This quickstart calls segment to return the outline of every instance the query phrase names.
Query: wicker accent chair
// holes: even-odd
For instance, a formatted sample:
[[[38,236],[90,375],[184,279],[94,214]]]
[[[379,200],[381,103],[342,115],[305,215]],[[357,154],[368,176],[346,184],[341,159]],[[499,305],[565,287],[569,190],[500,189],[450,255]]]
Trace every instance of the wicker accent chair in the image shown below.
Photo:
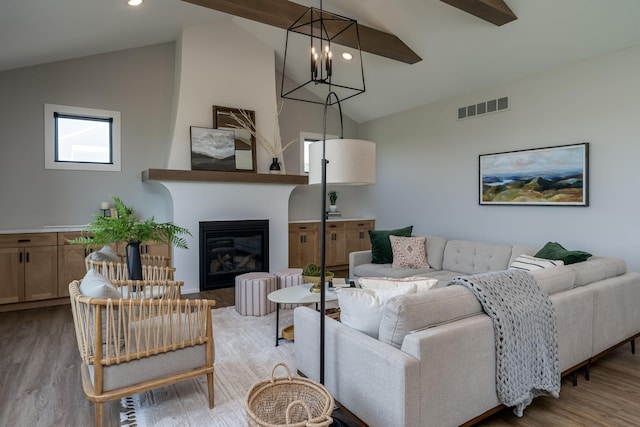
[[[166,258],[155,256],[141,255],[142,259],[142,276],[144,280],[174,280],[174,273],[176,269],[167,265],[168,261]],[[97,261],[92,259],[91,254],[85,258],[85,266],[87,271],[92,268],[110,280],[126,280],[129,278],[127,266],[125,262],[117,262]]]
[[[113,281],[115,287],[127,287],[132,298],[94,298],[82,295],[80,291],[80,281],[74,281],[69,284],[69,289],[78,347],[82,361],[81,372],[84,391],[88,399],[95,403],[96,426],[101,427],[103,419],[103,403],[109,401],[202,375],[207,375],[209,402],[210,409],[214,407],[214,347],[212,327],[211,310],[215,305],[214,300],[191,300],[169,299],[167,295],[177,295],[181,282]],[[164,298],[151,300],[143,296],[155,286],[165,287]],[[165,290],[173,286],[173,291]]]

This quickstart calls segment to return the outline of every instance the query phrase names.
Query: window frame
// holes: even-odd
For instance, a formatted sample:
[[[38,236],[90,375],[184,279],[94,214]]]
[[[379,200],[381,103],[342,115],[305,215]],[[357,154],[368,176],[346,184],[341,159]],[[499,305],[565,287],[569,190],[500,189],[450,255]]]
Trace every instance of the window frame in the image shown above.
[[[45,103],[44,107],[45,155],[45,169],[64,170],[107,171],[121,171],[121,115],[119,111],[105,110]],[[110,141],[111,163],[74,162],[65,160],[61,161],[57,160],[57,117],[70,118],[111,122],[110,130],[111,136]]]
[[[308,150],[306,149],[305,142],[307,140],[313,140],[313,142],[322,141],[324,135],[320,133],[300,132],[300,168],[301,174],[309,174],[309,171],[304,169],[305,163],[304,164],[305,157],[308,157]],[[326,140],[334,139],[338,139],[338,136],[334,135],[326,134]],[[305,156],[305,151],[307,152],[307,156]]]

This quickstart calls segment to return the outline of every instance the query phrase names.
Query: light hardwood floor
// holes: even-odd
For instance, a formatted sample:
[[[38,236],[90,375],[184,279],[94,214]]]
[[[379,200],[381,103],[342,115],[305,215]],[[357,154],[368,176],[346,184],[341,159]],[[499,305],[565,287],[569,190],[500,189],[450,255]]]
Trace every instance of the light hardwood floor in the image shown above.
[[[76,342],[70,305],[0,313],[0,426],[94,426],[93,405],[84,397],[78,367],[80,362]],[[573,387],[569,378],[563,380],[560,399],[545,397],[536,399],[525,411],[525,417],[519,418],[506,409],[481,422],[480,426],[640,426],[640,353],[631,355],[629,343],[606,355],[591,367],[591,381],[585,381],[581,374],[578,387]],[[221,290],[189,295],[185,297],[217,299],[218,307],[233,305],[233,287]],[[104,427],[119,426],[119,401],[105,405]]]

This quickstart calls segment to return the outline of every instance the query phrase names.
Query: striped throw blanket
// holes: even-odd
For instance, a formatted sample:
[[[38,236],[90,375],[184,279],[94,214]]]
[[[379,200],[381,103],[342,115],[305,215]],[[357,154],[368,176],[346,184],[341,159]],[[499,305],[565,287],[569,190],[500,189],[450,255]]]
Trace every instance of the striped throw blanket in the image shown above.
[[[514,408],[514,413],[518,416],[522,416],[524,410],[536,396],[544,395],[559,396],[561,376],[558,358],[556,321],[554,308],[547,294],[541,290],[533,276],[527,272],[518,270],[503,271],[453,278],[448,285],[461,285],[467,287],[478,299],[486,313],[493,320],[496,354],[496,388],[499,400],[506,406]]]

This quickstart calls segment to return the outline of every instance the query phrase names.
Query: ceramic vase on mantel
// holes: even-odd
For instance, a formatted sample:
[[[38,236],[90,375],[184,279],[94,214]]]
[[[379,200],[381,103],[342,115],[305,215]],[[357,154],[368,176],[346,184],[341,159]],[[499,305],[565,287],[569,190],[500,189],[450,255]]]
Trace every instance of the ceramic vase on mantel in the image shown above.
[[[281,174],[281,165],[277,157],[273,157],[275,158],[272,158],[272,162],[269,169],[269,173],[272,174]]]

